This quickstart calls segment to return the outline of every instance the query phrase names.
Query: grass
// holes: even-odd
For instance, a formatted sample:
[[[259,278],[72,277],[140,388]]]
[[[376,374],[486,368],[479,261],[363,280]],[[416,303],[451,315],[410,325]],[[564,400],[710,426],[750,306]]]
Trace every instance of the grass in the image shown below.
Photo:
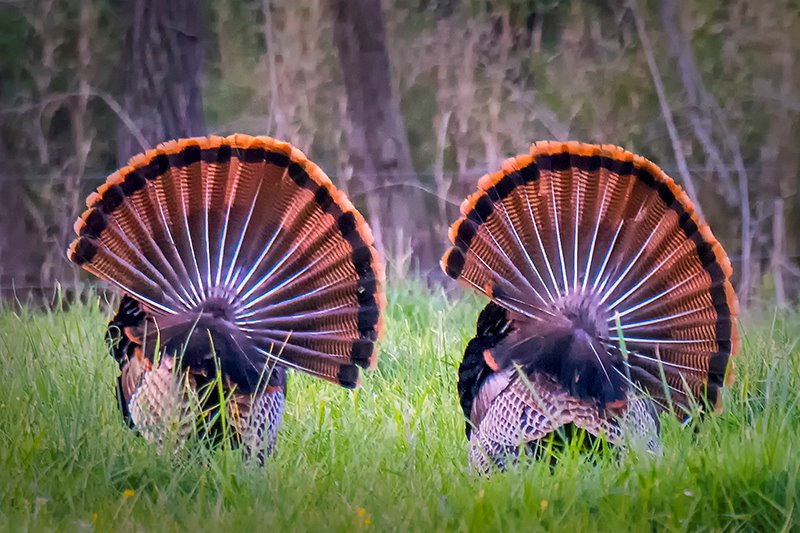
[[[287,409],[276,452],[262,469],[244,463],[236,451],[210,450],[195,442],[175,453],[160,454],[122,425],[114,399],[115,365],[104,349],[103,336],[107,309],[99,302],[46,312],[0,310],[0,530],[161,531],[208,530],[279,531],[407,531],[670,530],[794,530],[800,522],[800,315],[791,312],[746,322],[736,384],[726,392],[724,414],[709,419],[695,432],[670,419],[663,419],[664,456],[588,457],[569,452],[554,470],[541,463],[523,463],[488,479],[469,473],[462,418],[455,391],[457,366],[481,304],[475,297],[453,302],[415,286],[391,287],[385,339],[382,343],[378,370],[367,375],[359,392],[348,391],[295,374],[290,377]]]

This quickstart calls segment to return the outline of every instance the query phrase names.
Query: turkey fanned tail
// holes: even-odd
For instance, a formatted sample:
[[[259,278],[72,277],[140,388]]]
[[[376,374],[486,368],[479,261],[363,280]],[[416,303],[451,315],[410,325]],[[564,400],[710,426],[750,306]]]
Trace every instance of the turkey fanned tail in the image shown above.
[[[506,161],[501,171],[480,178],[477,189],[461,206],[462,217],[453,224],[449,234],[452,245],[441,260],[444,272],[492,300],[479,319],[477,336],[469,343],[459,374],[459,391],[471,439],[498,434],[481,429],[488,419],[506,420],[509,439],[535,440],[573,417],[576,408],[555,401],[541,416],[534,432],[526,432],[516,414],[504,413],[514,405],[510,395],[527,395],[509,371],[518,368],[531,382],[547,388],[551,397],[580,403],[599,422],[577,417],[594,432],[607,432],[612,413],[622,414],[631,409],[635,398],[650,398],[659,408],[673,410],[682,418],[696,405],[719,409],[730,357],[738,348],[736,321],[739,307],[730,280],[732,270],[729,259],[707,225],[699,219],[687,195],[655,163],[615,146],[552,142],[533,143],[529,153]],[[487,325],[498,328],[498,309],[503,310],[506,323],[501,332],[487,332]],[[542,408],[529,397],[524,404]]]
[[[162,401],[155,391],[182,398],[181,388],[165,378],[168,369],[193,389],[219,378],[228,395],[249,395],[257,409],[243,409],[259,420],[281,419],[275,414],[261,416],[260,412],[278,413],[282,401],[263,401],[265,390],[283,391],[286,369],[298,370],[348,388],[358,387],[361,368],[374,367],[383,306],[383,270],[367,223],[342,192],[336,189],[324,172],[292,145],[266,137],[236,135],[172,140],[135,157],[87,199],[87,209],[75,224],[77,237],[68,250],[68,259],[120,290],[124,297],[107,333],[122,372],[118,386],[121,412],[141,431],[140,421],[158,419]]]

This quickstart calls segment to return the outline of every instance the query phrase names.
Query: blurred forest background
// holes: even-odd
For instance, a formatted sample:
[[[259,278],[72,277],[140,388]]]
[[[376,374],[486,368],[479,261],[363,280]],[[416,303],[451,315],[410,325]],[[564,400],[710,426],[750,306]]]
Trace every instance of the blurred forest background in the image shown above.
[[[446,246],[446,229],[481,174],[498,168],[504,158],[526,151],[533,140],[550,139],[614,143],[653,159],[700,201],[703,213],[731,256],[743,305],[796,303],[800,281],[800,105],[800,3],[795,0],[465,0],[223,0],[0,0],[0,265],[0,286],[7,297],[51,291],[56,284],[78,291],[87,281],[63,259],[86,194],[133,154],[170,138],[211,133],[266,134],[292,142],[319,164],[365,213],[387,256],[390,276],[420,275],[435,283],[439,279],[438,258]]]

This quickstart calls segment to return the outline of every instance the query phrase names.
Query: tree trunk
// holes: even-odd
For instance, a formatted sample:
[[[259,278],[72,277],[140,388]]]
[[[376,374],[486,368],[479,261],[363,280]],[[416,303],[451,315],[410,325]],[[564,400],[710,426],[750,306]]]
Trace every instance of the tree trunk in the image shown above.
[[[129,128],[121,127],[118,132],[118,159],[122,165],[133,155],[166,140],[182,137],[205,134],[200,80],[202,59],[201,16],[202,4],[195,0],[174,0],[167,2],[156,0],[129,0],[127,4],[130,23],[126,36],[124,64],[119,67],[126,75],[124,106],[150,146],[142,146],[130,132]]]
[[[396,270],[402,270],[403,257],[412,252],[420,269],[425,272],[435,268],[430,228],[425,222],[428,218],[425,212],[425,199],[417,187],[418,179],[414,170],[403,118],[397,98],[393,95],[384,21],[379,0],[329,0],[334,20],[334,38],[338,53],[347,96],[348,138],[349,156],[355,182],[365,194],[368,217],[378,246],[385,254]]]
[[[782,310],[787,308],[787,300],[783,274],[784,267],[784,263],[788,262],[786,248],[786,235],[784,215],[784,201],[780,198],[774,199],[774,211],[772,225],[772,243],[771,262],[775,291],[775,304],[777,308]]]

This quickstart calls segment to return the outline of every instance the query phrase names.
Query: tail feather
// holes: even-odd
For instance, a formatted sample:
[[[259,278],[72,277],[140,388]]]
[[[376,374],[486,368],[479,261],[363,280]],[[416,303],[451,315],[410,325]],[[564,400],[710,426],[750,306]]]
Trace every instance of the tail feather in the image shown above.
[[[145,238],[141,239],[130,238],[128,232],[119,223],[115,217],[109,217],[106,233],[111,237],[105,241],[109,250],[130,265],[135,273],[156,284],[162,292],[165,305],[171,309],[179,309],[180,296],[172,284],[167,279],[162,272],[154,263],[158,264],[158,256],[152,257],[147,254],[140,243],[147,243],[143,246],[149,248],[150,240]]]
[[[187,236],[190,247],[199,271],[199,277],[204,290],[204,295],[207,299],[211,295],[212,279],[212,261],[210,253],[209,211],[208,207],[209,179],[203,174],[201,148],[195,141],[190,143],[176,155],[175,160],[180,161],[177,176],[183,201],[184,212],[187,218],[188,235]]]
[[[342,305],[359,316],[373,315],[373,318],[379,319],[383,304],[379,302],[369,302],[369,297],[362,292],[359,299],[355,300],[352,294],[352,287],[346,282],[341,281],[334,283],[329,283],[275,302],[270,305],[265,305],[252,310],[248,310],[237,315],[237,320],[243,324],[261,323],[260,321],[272,318],[289,320],[294,316],[303,316],[309,313],[328,312],[341,313]],[[365,334],[369,333],[371,320],[366,320]],[[358,307],[354,308],[354,301],[358,301]]]
[[[238,197],[249,202],[247,209],[238,209],[244,218],[242,231],[236,233],[238,249],[229,261],[230,286],[235,287],[240,290],[247,274],[270,264],[264,259],[272,250],[277,239],[282,236],[283,225],[294,191],[284,186],[290,160],[291,148],[287,143],[276,143],[271,148],[255,141],[248,150],[237,151],[236,156],[241,168],[240,173],[244,183],[255,182],[255,191],[252,197],[248,197],[243,194]]]
[[[179,289],[182,284],[181,278],[153,236],[157,231],[152,225],[145,222],[137,212],[135,203],[122,203],[114,213],[114,218],[119,227],[120,233],[129,240],[129,246],[139,251],[142,257],[156,273],[153,277],[158,278],[161,284],[170,294],[173,298],[186,305],[190,296]]]
[[[274,316],[262,315],[256,319],[247,319],[239,321],[242,327],[250,327],[257,325],[267,329],[283,331],[293,328],[303,331],[324,331],[350,328],[353,323],[357,324],[359,312],[344,303],[339,305],[325,309],[307,311],[285,315]]]
[[[230,194],[235,187],[235,183],[229,181],[230,170],[231,150],[229,146],[222,145],[216,151],[216,157],[204,157],[201,162],[201,173],[206,184],[206,196],[203,210],[205,215],[206,239],[208,254],[211,260],[209,265],[210,273],[209,285],[214,286],[220,286],[222,273],[230,214],[231,201]]]
[[[137,268],[118,256],[103,243],[93,238],[84,237],[70,246],[69,254],[73,261],[82,263],[85,270],[102,279],[106,279],[123,292],[134,296],[152,312],[166,314],[174,313],[170,300],[166,297],[162,288],[156,283],[144,276]]]
[[[181,172],[183,161],[174,156],[170,158],[165,152],[164,159],[169,163],[161,175],[153,176],[152,183],[158,197],[158,206],[168,222],[168,229],[172,242],[181,260],[187,275],[186,284],[191,286],[197,294],[198,302],[207,296],[200,268],[200,257],[196,252],[192,239],[189,217],[188,194],[181,179]]]
[[[269,284],[269,289],[259,290],[250,296],[243,296],[241,308],[243,312],[253,309],[263,308],[269,304],[275,304],[291,298],[300,297],[318,288],[341,285],[345,290],[345,294],[351,299],[355,297],[350,289],[355,272],[353,272],[351,260],[348,256],[335,256],[336,250],[332,250],[326,253],[320,253],[313,257],[308,257],[299,264],[293,264],[293,268],[276,271],[263,285]],[[254,286],[252,290],[258,289],[262,286]]]
[[[441,262],[446,273],[488,295],[495,303],[508,310],[515,331],[485,354],[498,369],[515,362],[533,369],[546,367],[573,391],[575,381],[604,381],[603,387],[583,386],[575,392],[595,398],[602,404],[614,401],[630,386],[644,387],[656,396],[663,393],[645,375],[660,383],[661,364],[681,406],[688,406],[692,394],[716,404],[730,355],[736,352],[737,301],[730,282],[731,264],[706,224],[700,221],[684,192],[652,162],[615,146],[544,142],[533,144],[530,153],[505,162],[501,171],[480,178],[477,191],[462,204],[462,216],[450,229],[451,247]],[[615,328],[617,315],[631,358],[625,363],[619,350],[621,339]],[[638,374],[637,383],[628,383],[627,374]],[[626,364],[639,369],[632,373]]]
[[[318,167],[291,145],[263,137],[236,136],[173,140],[132,159],[129,165],[111,176],[87,201],[89,209],[75,225],[78,236],[68,252],[69,259],[138,300],[152,316],[148,322],[163,344],[190,346],[194,356],[205,352],[210,341],[222,352],[223,373],[242,382],[239,388],[246,390],[260,372],[273,363],[299,369],[348,387],[358,384],[358,368],[375,364],[375,344],[381,325],[383,272],[368,226],[361,215]],[[155,344],[145,343],[145,351],[155,349]]]
[[[303,282],[307,280],[314,282],[318,274],[330,263],[352,264],[349,245],[345,241],[334,238],[339,231],[335,225],[327,224],[313,213],[302,214],[303,222],[294,225],[286,221],[282,227],[281,238],[277,238],[271,253],[266,256],[264,263],[269,266],[256,270],[248,283],[243,286],[243,299],[247,299],[250,294],[258,292],[263,299],[269,292],[259,292],[260,287],[271,286],[271,292],[278,291],[291,281],[291,287],[302,289]],[[288,236],[298,236],[292,239]]]
[[[153,164],[142,163],[141,169],[131,171],[126,180],[131,183],[129,193],[130,203],[144,227],[143,233],[153,241],[153,247],[152,254],[157,264],[161,264],[163,256],[164,266],[159,268],[171,282],[173,287],[181,293],[182,300],[187,306],[201,302],[199,288],[191,283],[191,278],[181,258],[175,243],[171,230],[170,222],[163,204],[159,198],[159,188],[157,184],[146,186],[148,182],[155,174],[151,168]],[[144,250],[149,256],[151,250]],[[132,233],[139,233],[135,229]]]

